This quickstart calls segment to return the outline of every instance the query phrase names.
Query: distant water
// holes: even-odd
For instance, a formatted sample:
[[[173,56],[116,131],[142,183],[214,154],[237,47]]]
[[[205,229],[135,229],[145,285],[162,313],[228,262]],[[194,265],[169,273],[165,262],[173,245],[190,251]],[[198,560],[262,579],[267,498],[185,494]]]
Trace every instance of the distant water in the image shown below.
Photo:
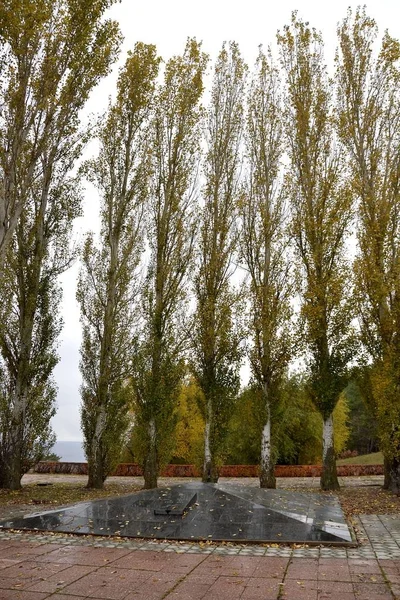
[[[84,454],[82,442],[68,441],[57,441],[53,447],[52,450],[56,455],[60,456],[60,460],[63,462],[86,462]]]

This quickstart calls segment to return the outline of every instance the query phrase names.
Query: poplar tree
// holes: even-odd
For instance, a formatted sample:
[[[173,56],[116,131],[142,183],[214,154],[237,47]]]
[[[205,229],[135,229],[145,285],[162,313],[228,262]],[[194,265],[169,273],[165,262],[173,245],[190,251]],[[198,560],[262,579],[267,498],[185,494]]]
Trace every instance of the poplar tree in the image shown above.
[[[320,488],[327,490],[338,489],[333,438],[333,411],[341,393],[346,385],[346,367],[353,354],[351,315],[348,297],[350,291],[349,268],[345,256],[344,244],[352,216],[352,194],[345,184],[346,168],[342,150],[335,136],[332,100],[333,86],[327,76],[323,58],[323,42],[320,34],[296,17],[294,12],[291,25],[285,27],[283,33],[278,34],[282,65],[286,78],[285,118],[290,166],[288,181],[292,215],[292,234],[297,248],[301,302],[301,314],[304,321],[304,334],[309,366],[309,392],[314,403],[323,416],[323,464]]]
[[[228,45],[224,44],[216,62],[210,104],[208,109],[206,134],[208,147],[204,163],[205,184],[203,191],[204,205],[201,212],[201,219],[198,258],[199,265],[195,278],[196,312],[193,336],[194,352],[193,368],[198,384],[203,393],[204,401],[202,408],[205,420],[204,457],[202,478],[205,483],[218,481],[217,461],[220,455],[232,404],[239,388],[240,336],[235,324],[235,308],[238,302],[238,294],[232,287],[230,280],[234,270],[233,257],[238,248],[237,221],[239,193],[239,173],[241,161],[240,146],[242,138],[246,68],[237,44],[233,42]]]
[[[98,157],[87,163],[87,173],[101,193],[101,225],[100,246],[96,245],[92,234],[87,237],[82,254],[83,267],[78,284],[77,298],[80,304],[83,335],[80,366],[83,378],[81,415],[85,454],[88,462],[88,486],[100,489],[119,457],[128,423],[128,413],[130,398],[128,380],[132,355],[133,328],[137,317],[137,298],[139,291],[139,276],[137,271],[143,247],[143,217],[149,180],[148,134],[154,101],[155,82],[159,64],[155,47],[138,43],[121,70],[117,85],[117,100],[109,108],[106,119],[99,132],[100,150]]]
[[[56,166],[50,162],[46,164],[46,155],[42,156],[44,174],[38,177],[25,204],[12,239],[8,247],[3,266],[2,289],[4,300],[0,309],[0,487],[19,489],[22,475],[50,449],[55,440],[50,427],[50,419],[55,413],[56,387],[51,374],[58,361],[57,340],[62,324],[59,314],[61,294],[57,281],[58,276],[69,266],[72,257],[69,248],[73,219],[80,214],[80,196],[78,182],[68,176],[72,160],[64,161]]]
[[[351,167],[353,191],[358,201],[358,235],[359,249],[355,264],[358,312],[363,342],[373,363],[370,370],[371,388],[377,412],[381,448],[385,457],[385,486],[396,492],[400,492],[400,397],[399,384],[400,362],[400,165],[400,43],[385,32],[379,52],[376,56],[375,44],[378,31],[375,21],[367,16],[364,9],[358,9],[354,15],[350,11],[338,30],[340,48],[337,57],[338,116],[340,135],[348,150]]]
[[[152,161],[152,173],[148,214],[146,218],[146,230],[150,253],[142,297],[142,324],[136,337],[131,381],[135,392],[135,419],[141,438],[141,451],[146,489],[156,487],[161,461],[165,458],[171,435],[176,423],[174,412],[184,371],[182,361],[186,334],[184,325],[187,308],[187,278],[192,256],[196,225],[196,180],[200,147],[202,111],[199,104],[203,90],[203,77],[208,58],[201,51],[201,46],[193,39],[189,39],[183,54],[172,58],[165,65],[164,81],[157,91],[155,115],[150,136]]]
[[[120,33],[116,23],[108,20],[102,21],[104,11],[113,3],[108,1],[58,1],[6,0],[0,6],[0,63],[2,75],[0,85],[0,259],[2,302],[2,315],[0,331],[1,360],[1,461],[0,478],[2,486],[19,488],[22,474],[51,442],[49,421],[55,410],[55,389],[51,374],[58,359],[55,351],[56,339],[60,329],[58,313],[59,292],[56,282],[57,277],[70,264],[69,243],[72,221],[80,212],[80,195],[77,183],[68,176],[81,153],[87,134],[81,131],[78,114],[98,80],[109,72],[110,66],[116,57]]]
[[[288,240],[281,161],[284,150],[282,109],[279,85],[279,72],[273,63],[270,55],[266,56],[260,49],[248,97],[247,110],[246,148],[248,167],[247,181],[240,209],[242,225],[241,244],[243,259],[249,274],[249,322],[252,341],[249,356],[252,374],[256,385],[262,395],[263,408],[262,413],[263,422],[261,442],[260,487],[276,488],[274,472],[275,462],[272,451],[271,422],[280,400],[283,381],[291,354],[291,316],[290,301],[293,290],[288,263]]]
[[[115,0],[2,0],[0,7],[0,135],[0,271],[4,260],[7,246],[10,242],[25,204],[31,201],[32,187],[42,168],[43,153],[47,154],[46,162],[59,159],[63,144],[79,127],[79,114],[91,91],[101,78],[109,72],[110,64],[115,60],[119,39],[118,24],[110,20],[102,20],[105,11],[113,4]]]

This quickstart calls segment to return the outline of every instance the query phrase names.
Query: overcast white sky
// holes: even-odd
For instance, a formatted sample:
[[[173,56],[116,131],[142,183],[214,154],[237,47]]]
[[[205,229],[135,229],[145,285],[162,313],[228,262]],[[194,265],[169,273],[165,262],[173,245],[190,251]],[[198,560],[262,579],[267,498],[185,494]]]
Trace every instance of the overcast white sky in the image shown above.
[[[156,44],[159,54],[165,59],[183,51],[186,39],[193,36],[202,41],[204,49],[214,60],[223,41],[235,40],[239,45],[243,55],[250,67],[254,64],[259,44],[275,46],[276,31],[289,22],[292,10],[298,10],[300,17],[308,21],[315,28],[322,31],[325,41],[327,62],[332,62],[336,45],[336,24],[345,17],[348,6],[355,8],[361,3],[354,0],[276,0],[247,0],[243,2],[232,0],[204,0],[196,2],[185,0],[123,0],[110,10],[110,15],[119,22],[125,39],[119,63],[123,64],[128,50],[133,48],[136,41]],[[59,349],[61,360],[54,373],[58,386],[58,411],[53,420],[53,426],[59,440],[81,440],[79,405],[80,374],[78,369],[80,337],[79,311],[75,298],[77,266],[63,276],[64,299],[63,308],[64,328]],[[366,4],[368,14],[376,19],[381,34],[386,28],[395,37],[400,38],[400,0],[369,0]],[[114,93],[118,64],[112,73],[94,92],[88,105],[88,111],[101,112],[106,108],[108,96]],[[79,235],[92,228],[97,219],[98,203],[95,191],[89,187],[85,203],[85,216],[79,222],[76,229]]]

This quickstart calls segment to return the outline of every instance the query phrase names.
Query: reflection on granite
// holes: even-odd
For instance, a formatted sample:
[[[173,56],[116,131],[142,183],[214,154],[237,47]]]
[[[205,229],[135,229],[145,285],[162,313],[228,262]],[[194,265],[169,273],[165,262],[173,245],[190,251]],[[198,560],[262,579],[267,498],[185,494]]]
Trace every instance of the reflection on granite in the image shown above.
[[[230,484],[205,484],[196,482],[153,490],[142,491],[131,495],[80,503],[65,509],[41,513],[0,523],[0,528],[33,530],[161,539],[251,542],[321,543],[347,545],[354,543],[337,499],[333,496],[278,490],[269,490]]]

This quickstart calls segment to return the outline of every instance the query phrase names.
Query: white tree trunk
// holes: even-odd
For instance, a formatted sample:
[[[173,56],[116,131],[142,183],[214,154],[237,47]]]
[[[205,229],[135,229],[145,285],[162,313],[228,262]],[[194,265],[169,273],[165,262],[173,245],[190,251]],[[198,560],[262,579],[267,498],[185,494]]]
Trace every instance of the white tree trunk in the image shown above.
[[[94,435],[94,439],[97,443],[100,440],[102,435],[105,428],[106,416],[105,411],[105,407],[102,405],[100,408],[96,421],[95,431]]]
[[[91,441],[91,459],[94,465],[96,465],[98,458],[98,454],[100,450],[101,439],[106,425],[106,420],[105,407],[101,405],[96,419],[95,429],[93,437]]]
[[[330,449],[334,450],[333,424],[333,414],[331,413],[327,419],[323,421],[323,461],[324,463]]]
[[[210,438],[210,423],[211,422],[207,421],[205,426],[204,443],[204,459],[206,464],[210,462],[211,460]]]
[[[269,470],[270,466],[271,458],[271,423],[269,417],[268,420],[264,425],[262,432],[261,441],[261,470]]]
[[[156,428],[155,419],[151,418],[149,422],[149,430],[150,446],[152,449],[155,448],[156,444]]]
[[[335,455],[334,448],[334,439],[333,432],[334,434],[333,421],[333,414],[331,413],[328,418],[324,419],[323,424],[323,461],[320,485],[322,490],[335,490],[340,488],[337,476]]]
[[[218,476],[215,467],[213,454],[211,449],[212,445],[211,435],[213,423],[213,409],[212,404],[210,399],[207,403],[207,408],[205,429],[204,436],[204,451],[203,474],[202,478],[203,482],[211,482],[216,483],[218,480]]]
[[[148,423],[148,428],[149,442],[147,454],[145,461],[144,471],[145,489],[152,489],[157,487],[158,472],[157,455],[157,441],[156,437],[157,435],[156,422],[153,416]]]
[[[266,420],[264,424],[261,436],[261,450],[260,473],[260,487],[265,488],[276,488],[276,482],[274,474],[274,465],[272,464],[271,447],[271,413],[270,404],[266,396]]]

